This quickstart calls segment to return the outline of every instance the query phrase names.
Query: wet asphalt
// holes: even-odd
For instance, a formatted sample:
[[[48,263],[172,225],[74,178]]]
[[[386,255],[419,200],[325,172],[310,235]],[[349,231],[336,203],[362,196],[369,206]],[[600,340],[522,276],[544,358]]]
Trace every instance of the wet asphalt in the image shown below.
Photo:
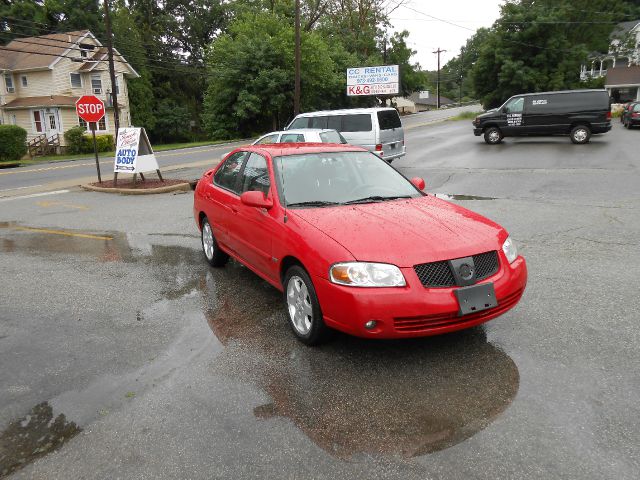
[[[192,192],[143,197],[109,196],[76,190],[44,196],[0,199],[0,478],[66,479],[71,478],[409,478],[432,479],[598,478],[635,479],[640,468],[640,335],[638,331],[638,289],[640,218],[639,130],[627,131],[619,127],[584,146],[573,146],[567,138],[510,139],[492,148],[472,135],[469,122],[446,122],[407,131],[407,157],[393,164],[408,176],[424,176],[428,191],[495,219],[509,230],[529,265],[529,284],[521,303],[507,314],[480,327],[451,335],[406,341],[367,341],[339,335],[322,347],[310,348],[297,343],[288,328],[280,294],[237,262],[216,270],[204,263],[192,214]],[[183,176],[198,176],[195,169],[184,169]]]

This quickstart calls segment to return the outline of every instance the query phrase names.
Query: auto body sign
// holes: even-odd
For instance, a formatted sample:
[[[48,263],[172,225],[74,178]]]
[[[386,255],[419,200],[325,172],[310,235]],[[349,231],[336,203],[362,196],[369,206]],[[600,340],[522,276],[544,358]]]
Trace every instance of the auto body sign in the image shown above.
[[[399,65],[387,65],[385,66],[361,67],[351,68],[347,69],[347,96],[353,96],[376,95],[393,95],[399,93]]]
[[[159,168],[154,154],[144,128],[119,128],[114,167],[114,172],[123,173],[136,173],[156,170]]]

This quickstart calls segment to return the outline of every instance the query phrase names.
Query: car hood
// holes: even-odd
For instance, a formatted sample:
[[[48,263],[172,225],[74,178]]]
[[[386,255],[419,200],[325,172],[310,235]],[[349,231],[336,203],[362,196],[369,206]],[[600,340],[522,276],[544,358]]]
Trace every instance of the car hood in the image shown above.
[[[430,196],[419,198],[335,207],[295,209],[290,209],[288,214],[297,216],[324,233],[347,249],[357,260],[390,263],[402,267],[410,267],[417,264],[462,257],[493,250],[499,250],[507,235],[502,227],[480,215],[452,203]]]

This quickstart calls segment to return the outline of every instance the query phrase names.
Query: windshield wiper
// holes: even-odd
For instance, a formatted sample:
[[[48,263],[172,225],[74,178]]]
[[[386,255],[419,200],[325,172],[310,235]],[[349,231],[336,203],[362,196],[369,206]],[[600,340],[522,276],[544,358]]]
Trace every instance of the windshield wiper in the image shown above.
[[[320,207],[325,206],[342,205],[342,203],[329,201],[324,201],[316,200],[314,201],[307,201],[301,202],[287,203],[287,207],[304,206],[313,206]]]
[[[371,203],[372,202],[380,202],[388,200],[402,199],[405,198],[414,198],[410,195],[388,196],[381,196],[375,195],[371,196],[344,202],[344,204]]]

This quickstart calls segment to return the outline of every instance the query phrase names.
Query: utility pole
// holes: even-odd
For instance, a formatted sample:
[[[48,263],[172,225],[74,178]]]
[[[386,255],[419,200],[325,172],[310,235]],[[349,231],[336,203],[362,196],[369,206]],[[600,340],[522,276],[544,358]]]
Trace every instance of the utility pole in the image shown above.
[[[114,114],[114,122],[115,134],[114,138],[117,140],[119,125],[119,109],[117,100],[116,81],[116,76],[114,68],[113,54],[112,35],[109,8],[109,0],[103,0],[105,19],[105,23],[107,39],[108,61],[111,86],[111,91]]]
[[[462,93],[462,87],[464,75],[464,65],[463,67],[464,59],[464,48],[465,47],[461,48],[460,59],[460,64],[459,85],[459,105],[461,105]]]
[[[294,117],[300,113],[301,81],[301,62],[300,39],[300,0],[296,0],[295,3],[295,69],[294,92]]]
[[[437,54],[437,94],[436,92],[437,98],[437,109],[440,109],[440,54],[446,52],[446,50],[441,50],[438,46],[438,49],[431,53]]]

